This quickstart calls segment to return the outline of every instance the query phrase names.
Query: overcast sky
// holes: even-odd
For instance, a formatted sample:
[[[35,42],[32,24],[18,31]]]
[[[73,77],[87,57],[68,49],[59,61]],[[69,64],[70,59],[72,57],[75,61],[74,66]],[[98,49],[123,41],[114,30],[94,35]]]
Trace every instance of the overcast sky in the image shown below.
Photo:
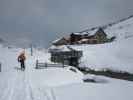
[[[133,15],[133,0],[0,0],[0,37],[5,37],[3,38],[11,43],[19,44],[20,46],[22,45],[26,45],[31,43],[35,44],[39,46],[47,47],[49,46],[51,41],[59,37],[69,33],[74,32],[81,31],[91,27],[106,24],[110,22],[113,22],[130,15]]]

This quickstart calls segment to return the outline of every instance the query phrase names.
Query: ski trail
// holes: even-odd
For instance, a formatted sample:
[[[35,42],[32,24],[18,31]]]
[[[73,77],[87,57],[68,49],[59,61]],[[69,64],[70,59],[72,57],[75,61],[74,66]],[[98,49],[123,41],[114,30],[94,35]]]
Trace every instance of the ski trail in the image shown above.
[[[34,100],[34,98],[31,86],[29,83],[29,77],[27,73],[25,73],[25,79],[24,83],[26,88],[26,94],[29,94],[27,96],[27,100]]]
[[[13,84],[14,84],[14,80],[15,80],[15,78],[12,78],[10,79],[10,78],[8,79],[8,78],[3,78],[3,83],[2,84],[3,85],[3,90],[0,96],[0,100],[10,100],[11,97],[13,93],[13,88],[14,88],[14,85]],[[7,74],[7,73],[6,73]],[[7,76],[7,75],[6,76]]]
[[[32,72],[34,69],[31,67],[27,67],[25,74],[26,77],[25,82],[27,89],[27,93],[30,99],[31,100],[51,100],[47,98],[49,97],[47,97],[45,93],[44,95],[42,91],[41,93],[39,86],[38,86],[31,82],[33,81],[31,77],[33,73]],[[34,66],[32,64],[29,66]]]
[[[33,63],[29,63],[27,66],[25,71],[15,70],[11,70],[8,72],[0,73],[1,75],[0,74],[0,79],[2,79],[2,81],[0,81],[0,100],[56,100],[56,99],[52,90],[52,89],[44,85],[43,87],[39,85],[35,84],[34,83],[35,79],[33,78],[33,74],[36,74],[35,71]]]
[[[35,66],[33,62],[32,61],[28,61],[29,63],[27,65],[26,72],[25,70],[26,79],[27,89],[28,87],[27,91],[30,97],[30,100],[56,100],[52,98],[54,98],[54,97],[51,91],[51,88],[48,87],[44,85],[43,87],[34,83],[35,79],[34,81],[33,74],[34,74],[38,75],[35,73],[34,65]]]
[[[9,75],[7,75],[2,79],[4,79],[3,82],[2,81],[0,85],[3,85],[3,90],[0,94],[0,100],[33,100],[33,99],[30,94],[31,94],[31,92],[27,82],[25,72],[15,71],[17,72],[13,71],[15,72],[9,73],[11,74],[7,73]]]
[[[20,100],[29,100],[25,97],[27,97],[25,83],[25,76],[24,72],[20,73],[22,72],[16,74],[17,78],[16,76],[15,84],[13,85],[16,85],[13,90],[14,90],[12,97],[11,95],[11,100],[17,100],[18,97],[19,99]]]

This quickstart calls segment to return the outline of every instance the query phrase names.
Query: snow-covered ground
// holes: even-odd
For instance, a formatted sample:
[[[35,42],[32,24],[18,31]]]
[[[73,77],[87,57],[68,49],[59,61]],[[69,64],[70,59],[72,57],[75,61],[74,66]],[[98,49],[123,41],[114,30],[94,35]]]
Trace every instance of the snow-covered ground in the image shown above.
[[[0,100],[90,100],[133,100],[133,82],[122,80],[109,78],[101,76],[90,75],[90,74],[84,76],[80,71],[74,72],[70,70],[70,66],[66,68],[55,68],[35,69],[35,64],[37,59],[42,62],[46,62],[51,63],[49,60],[51,55],[45,51],[47,50],[34,50],[34,55],[30,57],[30,49],[26,49],[26,58],[27,56],[26,65],[26,71],[20,71],[20,66],[17,61],[17,57],[19,53],[23,49],[19,48],[12,48],[4,47],[0,45],[0,61],[2,64],[2,72],[0,72]],[[117,40],[111,43],[94,45],[86,45],[74,46],[72,47],[79,50],[83,50],[83,57],[81,60],[81,66],[86,67],[90,67],[95,69],[99,69],[107,68],[117,70],[127,71],[133,73],[133,52],[132,54],[133,46],[132,47],[133,39],[133,17],[124,22],[119,23],[109,27],[105,30],[108,34],[117,36]],[[87,79],[87,78],[96,80],[97,83],[84,83],[82,79]]]
[[[98,80],[101,80],[101,82],[97,83],[85,83],[69,85],[65,86],[61,86],[54,89],[54,94],[55,92],[56,98],[58,100],[132,100],[133,98],[132,91],[133,93],[133,86],[132,82],[123,81],[121,80],[117,80],[109,78],[103,77],[99,76],[101,77],[94,76],[96,77],[92,77]],[[90,78],[90,75],[89,76]]]
[[[23,49],[18,49],[14,48],[8,49],[10,48],[0,46],[0,61],[2,64],[2,72],[0,72],[0,100],[53,100],[54,96],[51,91],[53,90],[51,89],[57,86],[60,86],[68,84],[82,83],[83,75],[83,74],[77,71],[77,73],[74,72],[68,69],[71,67],[65,68],[55,68],[39,69],[35,69],[35,64],[37,59],[40,61],[48,62],[50,63],[49,59],[50,55],[44,51],[42,51],[34,50],[34,54],[35,55],[31,56],[30,55],[29,49],[26,50],[26,58],[27,56],[26,65],[26,69],[25,71],[21,71],[20,68],[20,66],[17,61],[17,57],[21,50]]]
[[[83,79],[83,74],[79,72],[77,73],[74,72],[69,70],[69,66],[68,68],[55,68],[39,69],[35,69],[35,63],[36,59],[40,59],[45,62],[48,62],[49,58],[49,54],[44,51],[34,51],[34,56],[31,57],[30,54],[29,50],[26,50],[27,59],[26,64],[26,69],[24,72],[19,69],[19,65],[16,58],[19,53],[22,50],[13,48],[12,49],[4,48],[1,45],[0,50],[0,60],[2,63],[2,72],[0,72],[0,100],[75,100],[86,100],[90,99],[95,100],[125,100],[132,100],[133,96],[132,94],[133,90],[133,86],[132,82],[125,81],[121,80],[117,80],[100,76],[86,75],[84,78],[94,79],[99,83],[83,83],[82,79]]]

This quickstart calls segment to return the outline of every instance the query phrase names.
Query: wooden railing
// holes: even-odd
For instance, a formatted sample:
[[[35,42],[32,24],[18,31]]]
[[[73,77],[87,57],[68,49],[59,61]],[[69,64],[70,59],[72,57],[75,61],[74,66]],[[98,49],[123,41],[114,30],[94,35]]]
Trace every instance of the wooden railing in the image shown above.
[[[36,60],[36,67],[34,68],[38,69],[50,67],[58,67],[63,68],[67,66],[59,63],[57,64],[52,64],[44,62],[39,62],[39,60]]]

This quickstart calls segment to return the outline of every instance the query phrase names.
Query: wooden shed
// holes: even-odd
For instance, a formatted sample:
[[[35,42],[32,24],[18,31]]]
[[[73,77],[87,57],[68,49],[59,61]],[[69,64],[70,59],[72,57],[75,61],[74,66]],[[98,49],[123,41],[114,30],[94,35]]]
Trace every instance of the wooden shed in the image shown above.
[[[80,59],[81,58],[83,54],[82,55],[82,51],[78,51],[71,48],[67,46],[66,45],[66,49],[64,50],[55,50],[57,51],[52,50],[51,53],[51,60],[52,62],[61,63],[67,65],[78,67]]]

